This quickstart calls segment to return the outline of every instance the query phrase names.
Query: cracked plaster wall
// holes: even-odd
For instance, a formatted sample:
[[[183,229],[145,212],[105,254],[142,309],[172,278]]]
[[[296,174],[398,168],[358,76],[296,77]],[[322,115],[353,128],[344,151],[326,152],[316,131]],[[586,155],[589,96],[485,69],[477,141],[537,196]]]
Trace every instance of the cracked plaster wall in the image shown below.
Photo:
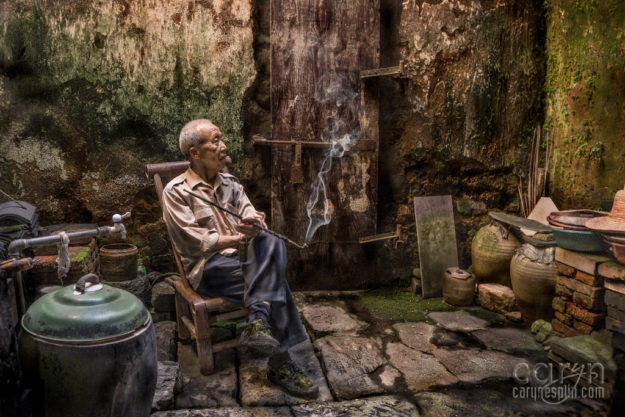
[[[113,213],[133,210],[129,238],[144,247],[152,240],[162,240],[164,228],[154,221],[160,217],[152,186],[145,178],[143,170],[146,163],[180,160],[176,137],[182,125],[193,118],[208,117],[222,128],[235,161],[242,159],[243,125],[240,115],[245,93],[253,83],[256,73],[253,51],[252,4],[250,0],[225,1],[109,0],[19,0],[0,2],[0,161],[2,165],[0,187],[16,197],[37,204],[42,224],[92,221],[108,224]]]

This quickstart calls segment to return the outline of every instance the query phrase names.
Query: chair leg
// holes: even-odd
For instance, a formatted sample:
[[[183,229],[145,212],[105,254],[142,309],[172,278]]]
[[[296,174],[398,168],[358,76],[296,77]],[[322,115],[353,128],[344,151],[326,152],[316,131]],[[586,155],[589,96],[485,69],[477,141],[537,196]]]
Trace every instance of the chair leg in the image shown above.
[[[203,304],[196,308],[194,319],[196,334],[196,343],[198,358],[200,366],[200,371],[202,375],[206,375],[211,374],[214,370],[214,362],[212,344],[211,333],[209,325],[208,312]]]
[[[188,330],[182,321],[182,316],[189,314],[186,300],[184,300],[181,294],[177,290],[175,293],[175,302],[176,316],[178,335],[179,340],[184,343],[189,343],[191,336]]]

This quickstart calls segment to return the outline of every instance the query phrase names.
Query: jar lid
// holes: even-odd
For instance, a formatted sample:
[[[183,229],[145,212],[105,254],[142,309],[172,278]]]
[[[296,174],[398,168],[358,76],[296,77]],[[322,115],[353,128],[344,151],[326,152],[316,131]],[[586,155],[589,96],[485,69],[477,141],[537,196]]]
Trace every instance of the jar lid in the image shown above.
[[[115,339],[132,333],[137,329],[145,327],[151,320],[149,313],[141,301],[135,296],[129,292],[100,283],[98,277],[92,273],[82,277],[76,285],[71,285],[45,295],[32,304],[22,319],[22,325],[25,330],[34,335],[48,340],[75,343],[86,343],[99,342],[109,339]],[[91,286],[84,283],[91,280]]]

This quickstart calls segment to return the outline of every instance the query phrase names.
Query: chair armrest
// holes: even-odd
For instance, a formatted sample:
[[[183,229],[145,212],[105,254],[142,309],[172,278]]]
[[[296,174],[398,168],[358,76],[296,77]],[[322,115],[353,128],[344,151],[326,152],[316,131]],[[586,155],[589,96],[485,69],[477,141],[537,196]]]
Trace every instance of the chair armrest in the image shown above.
[[[197,304],[203,303],[205,300],[190,287],[186,281],[186,280],[181,279],[173,282],[174,287],[176,291],[180,293],[185,300],[189,303],[195,306]]]

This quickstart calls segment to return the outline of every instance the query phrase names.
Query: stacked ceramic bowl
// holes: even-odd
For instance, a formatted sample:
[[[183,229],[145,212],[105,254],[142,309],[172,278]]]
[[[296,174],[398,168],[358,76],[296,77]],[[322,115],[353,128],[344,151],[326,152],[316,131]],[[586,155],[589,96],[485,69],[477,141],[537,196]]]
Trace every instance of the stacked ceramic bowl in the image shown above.
[[[620,263],[625,264],[625,190],[621,190],[616,193],[612,209],[609,215],[590,220],[585,224],[588,228],[601,234],[605,242],[612,246],[614,255]]]
[[[602,235],[596,231],[589,228],[588,224],[591,220],[608,217],[608,213],[599,211],[589,210],[568,210],[552,212],[547,218],[552,229],[557,245],[565,249],[581,252],[602,252],[607,250],[610,246],[602,239]]]

